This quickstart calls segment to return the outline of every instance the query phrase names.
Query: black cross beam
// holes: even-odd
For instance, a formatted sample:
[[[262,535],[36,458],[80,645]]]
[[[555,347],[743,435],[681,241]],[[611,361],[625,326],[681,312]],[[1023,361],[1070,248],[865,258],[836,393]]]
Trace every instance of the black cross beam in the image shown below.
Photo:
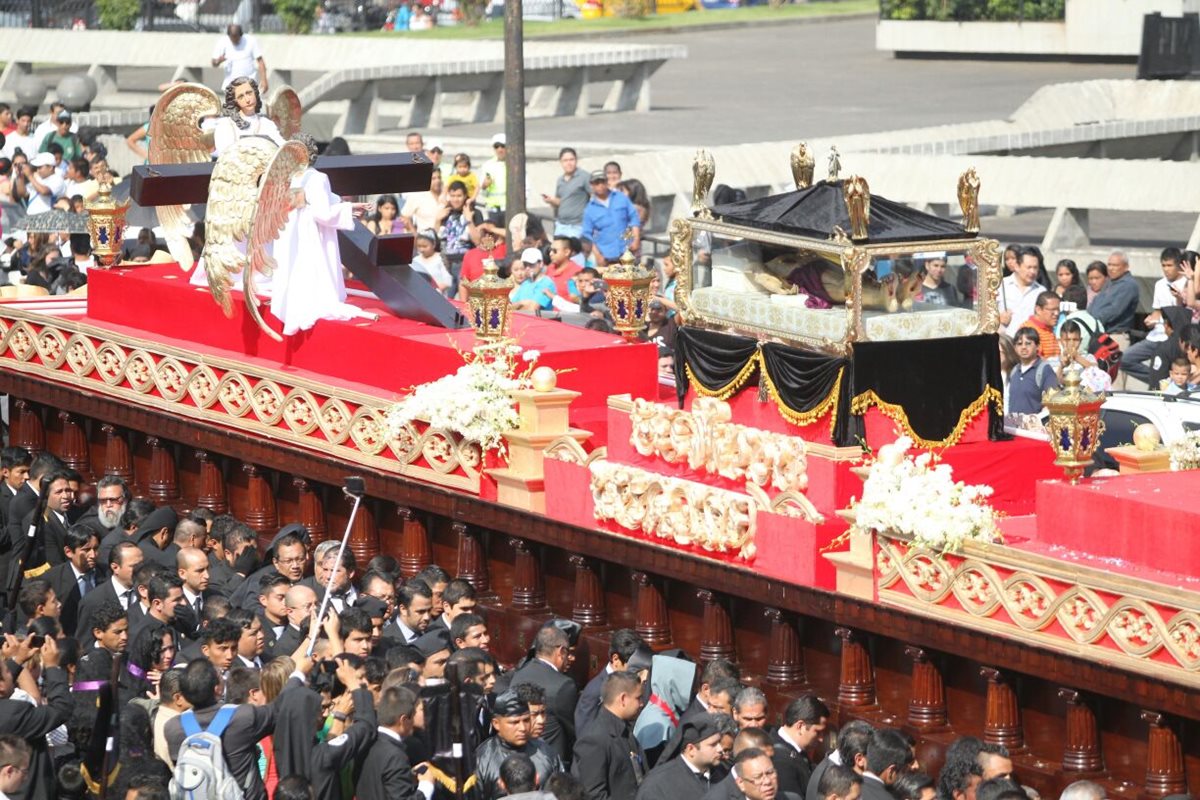
[[[414,242],[410,234],[374,235],[357,220],[352,231],[338,231],[340,254],[344,265],[399,317],[451,329],[468,327],[468,321],[440,292],[410,266]],[[313,167],[329,176],[332,191],[340,196],[371,195],[380,192],[403,192],[428,191],[434,166],[422,153],[399,153],[350,156],[320,156]],[[140,206],[206,203],[213,164],[209,163],[171,165],[165,164],[134,166],[130,196]]]

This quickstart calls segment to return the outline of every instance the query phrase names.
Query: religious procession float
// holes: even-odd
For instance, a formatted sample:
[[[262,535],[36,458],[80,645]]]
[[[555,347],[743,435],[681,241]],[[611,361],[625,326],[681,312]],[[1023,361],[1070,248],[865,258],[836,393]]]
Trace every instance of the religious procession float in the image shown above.
[[[1189,472],[1159,471],[1079,479],[1097,444],[1099,399],[1072,380],[1048,401],[1051,444],[1003,435],[997,338],[998,243],[978,233],[979,178],[971,170],[959,180],[960,222],[931,216],[871,194],[864,176],[842,177],[835,159],[825,180],[814,181],[814,159],[802,144],[792,155],[794,191],[715,207],[705,204],[716,166],[698,155],[692,215],[672,222],[670,253],[678,269],[677,396],[660,396],[655,346],[635,341],[649,302],[650,275],[627,257],[604,274],[617,336],[508,311],[509,284],[490,265],[462,305],[449,303],[410,268],[412,238],[346,229],[337,238],[356,313],[286,336],[255,288],[281,255],[266,253],[293,213],[286,196],[316,171],[337,196],[427,187],[432,165],[419,154],[311,159],[302,146],[246,137],[209,162],[212,143],[197,124],[213,99],[184,84],[157,103],[151,163],[133,175],[133,199],[158,209],[171,244],[183,204],[209,202],[199,282],[178,264],[119,264],[123,208],[103,194],[89,215],[96,252],[108,267],[90,272],[87,295],[0,301],[0,389],[10,395],[11,443],[56,452],[89,479],[118,474],[155,503],[235,513],[268,540],[284,522],[301,521],[317,541],[349,533],[360,563],[381,552],[396,556],[406,576],[438,562],[480,591],[500,661],[515,661],[545,619],[565,616],[583,625],[575,668],[582,679],[604,666],[610,629],[631,626],[657,649],[681,647],[701,661],[728,657],[782,709],[788,698],[814,690],[834,709],[836,725],[856,717],[907,730],[932,771],[955,736],[971,734],[1012,749],[1021,780],[1049,796],[1084,775],[1121,797],[1158,797],[1200,788],[1200,590],[1200,509],[1191,501]],[[956,307],[919,300],[912,265],[932,252],[973,288],[973,300]],[[367,497],[356,517],[339,487],[348,473],[366,478]],[[279,129],[299,128],[284,103]],[[1163,460],[1146,449],[1143,467]]]

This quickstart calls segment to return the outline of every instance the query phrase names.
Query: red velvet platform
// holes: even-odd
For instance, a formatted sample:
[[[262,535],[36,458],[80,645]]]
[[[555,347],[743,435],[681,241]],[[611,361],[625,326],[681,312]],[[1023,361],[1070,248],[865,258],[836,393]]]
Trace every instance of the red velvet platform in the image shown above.
[[[1050,551],[1058,558],[1100,561],[1105,569],[1143,576],[1146,572],[1174,574],[1173,584],[1182,580],[1195,590],[1196,576],[1200,576],[1200,508],[1194,495],[1200,473],[1193,471],[1136,474],[1088,480],[1074,486],[1064,481],[1043,482],[1038,485],[1036,525],[1032,532],[1032,546]],[[1160,582],[1163,577],[1149,577]]]
[[[415,385],[431,381],[455,371],[463,363],[459,351],[468,351],[475,344],[472,329],[452,331],[397,318],[379,300],[350,297],[350,302],[380,314],[380,320],[320,321],[314,328],[279,343],[262,334],[246,312],[240,293],[233,294],[233,318],[226,318],[207,290],[189,285],[187,275],[174,264],[158,264],[90,272],[87,323],[133,329],[152,340],[298,373],[372,394],[401,395]],[[618,337],[517,313],[511,319],[512,336],[525,348],[540,351],[539,363],[560,371],[559,386],[583,393],[571,407],[572,424],[595,433],[597,442],[604,442],[608,395],[630,393],[637,397],[657,398],[657,350],[650,344],[629,345]],[[263,317],[278,331],[282,326],[264,310]]]

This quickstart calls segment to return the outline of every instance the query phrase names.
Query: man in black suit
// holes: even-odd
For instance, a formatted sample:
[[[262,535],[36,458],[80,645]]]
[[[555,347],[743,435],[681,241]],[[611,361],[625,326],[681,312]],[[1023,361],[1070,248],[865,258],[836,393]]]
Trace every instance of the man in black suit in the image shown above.
[[[731,757],[735,761],[742,752],[751,749],[760,751],[770,758],[773,754],[772,735],[762,728],[744,728],[738,732],[734,739],[731,751]],[[745,795],[738,786],[736,772],[732,769],[727,776],[712,787],[702,800],[744,800]]]
[[[38,485],[39,497],[34,507],[25,514],[19,527],[25,538],[32,538],[25,550],[24,569],[26,579],[40,576],[50,568],[65,561],[63,550],[68,524],[66,515],[74,499],[70,473],[64,470],[44,474]],[[13,541],[14,547],[20,547],[23,542]]]
[[[61,603],[60,624],[65,634],[79,638],[77,624],[79,607],[83,597],[95,590],[98,582],[95,567],[99,538],[95,531],[86,525],[76,524],[67,529],[64,545],[65,562],[54,567],[47,573],[46,578]]]
[[[199,632],[205,602],[217,593],[209,591],[209,560],[202,550],[191,547],[181,548],[176,557],[177,573],[183,584],[183,601],[176,610],[175,627],[187,638],[195,640]]]
[[[291,640],[286,639],[286,635],[292,626],[288,620],[295,614],[297,621],[306,622],[316,607],[315,594],[308,587],[292,586],[288,578],[278,573],[264,577],[257,603],[261,610],[258,614],[263,627],[264,651],[267,660],[273,659],[277,655],[286,655],[292,651],[288,649],[292,642],[297,643],[305,637],[301,635]],[[287,599],[294,589],[309,593],[312,599],[311,603],[305,602],[300,604],[307,606],[307,610],[301,615],[288,608]]]
[[[168,551],[178,519],[177,515],[171,507],[163,506],[150,513],[137,528],[134,538],[142,549],[147,559],[160,564],[173,573],[177,568],[174,551]]]
[[[887,788],[905,773],[915,758],[907,737],[896,729],[884,729],[875,731],[867,748],[867,771],[862,775],[862,800],[894,800]]]
[[[32,459],[28,451],[19,447],[7,447],[0,451],[0,506],[0,596],[7,585],[9,564],[12,559],[11,553],[13,544],[6,532],[9,516],[10,503],[15,496],[26,484]]]
[[[15,546],[28,532],[21,526],[25,518],[37,505],[41,479],[50,473],[65,471],[66,465],[55,456],[46,451],[34,458],[30,466],[26,483],[17,490],[8,506],[8,515],[6,521],[6,530],[11,546]]]
[[[610,636],[609,657],[608,664],[587,683],[580,694],[574,717],[575,731],[582,731],[599,711],[601,688],[606,677],[613,672],[629,669],[638,672],[650,669],[653,653],[638,634],[630,629],[618,629]],[[649,676],[643,675],[643,681]]]
[[[734,760],[733,775],[738,790],[746,800],[800,800],[800,795],[780,790],[778,783],[778,775],[768,754],[758,748],[751,748],[741,752]]]
[[[578,698],[578,690],[573,680],[562,672],[567,662],[570,641],[568,635],[551,621],[541,627],[534,641],[534,657],[513,674],[510,684],[513,688],[525,682],[542,687],[546,694],[547,720],[543,739],[559,756],[565,764],[569,764],[575,737],[574,713]]]
[[[47,743],[47,734],[67,722],[71,716],[73,704],[69,689],[67,672],[59,667],[59,650],[55,639],[48,636],[40,649],[43,681],[43,705],[34,705],[24,700],[15,700],[10,697],[15,686],[7,659],[0,660],[0,734],[10,734],[26,740],[33,750],[30,766],[21,790],[13,795],[23,797],[27,800],[50,800],[57,797],[57,782]],[[18,666],[23,666],[39,652],[27,641],[20,643],[11,657]]]
[[[719,767],[723,758],[721,743],[721,733],[715,714],[701,714],[681,726],[682,749],[677,757],[661,762],[648,774],[638,789],[637,800],[673,800],[680,797],[702,797],[725,776],[725,771]]]
[[[874,732],[873,726],[862,720],[853,720],[842,726],[837,737],[838,747],[826,755],[813,771],[804,796],[806,800],[820,800],[818,785],[825,771],[832,765],[848,766],[855,773],[861,775],[866,771],[866,751]]]
[[[607,676],[602,687],[602,705],[595,718],[575,743],[572,772],[582,783],[587,800],[634,800],[640,784],[645,776],[645,756],[631,729],[641,710],[642,681],[636,674],[629,672],[616,672]]]
[[[816,789],[818,797],[822,800],[859,800],[863,797],[866,784],[866,779],[855,771],[840,765],[830,765],[821,776]]]
[[[722,713],[732,715],[732,702],[740,688],[740,671],[736,665],[726,659],[715,659],[706,664],[701,674],[699,689],[691,702],[680,718],[680,724],[702,713]]]
[[[418,786],[418,780],[423,784],[432,784],[432,777],[423,770],[421,776],[415,776],[404,747],[404,739],[412,735],[420,701],[416,694],[405,686],[391,687],[382,693],[377,711],[378,731],[376,739],[363,762],[356,785],[356,800],[419,800],[432,791],[432,785],[427,785],[424,792]]]
[[[274,731],[276,706],[272,704],[261,706],[243,704],[237,706],[232,718],[220,737],[226,762],[232,775],[243,789],[245,800],[265,800],[267,794],[258,770],[258,741]],[[207,729],[222,707],[217,694],[221,679],[212,663],[203,658],[187,664],[180,682],[180,691],[190,704],[196,721],[201,729]],[[180,714],[166,722],[164,733],[170,758],[176,760],[185,737]],[[286,693],[299,688],[303,685],[301,680],[293,675],[275,702],[280,702]],[[311,662],[302,658],[297,665],[297,672],[306,673],[311,669]]]
[[[146,597],[147,607],[144,615],[130,614],[130,641],[135,642],[142,628],[149,624],[160,623],[174,631],[174,619],[177,608],[182,601],[182,582],[176,575],[163,573],[150,578],[146,585]]]
[[[774,753],[773,760],[778,776],[779,790],[804,796],[811,778],[813,766],[806,751],[825,733],[830,714],[829,709],[813,694],[807,694],[793,700],[785,709],[783,723],[774,733]]]
[[[88,649],[94,644],[90,620],[96,609],[105,602],[116,602],[125,611],[138,607],[138,597],[133,581],[134,572],[141,566],[144,556],[139,548],[132,542],[122,542],[111,551],[109,569],[110,578],[103,581],[83,598],[79,605],[76,629],[82,651]]]
[[[230,598],[244,578],[232,566],[233,554],[240,553],[247,543],[253,543],[256,535],[251,528],[230,515],[219,515],[213,521],[207,533],[206,548],[210,565],[210,588]]]

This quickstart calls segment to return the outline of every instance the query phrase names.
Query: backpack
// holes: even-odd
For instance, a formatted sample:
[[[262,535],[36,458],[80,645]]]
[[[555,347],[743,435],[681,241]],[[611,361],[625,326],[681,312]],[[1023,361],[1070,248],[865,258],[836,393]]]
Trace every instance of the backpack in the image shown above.
[[[243,790],[231,773],[224,756],[221,736],[230,723],[237,709],[237,705],[224,705],[217,713],[207,729],[201,729],[193,711],[189,710],[179,715],[185,738],[181,745],[169,789],[172,800],[243,800]]]

